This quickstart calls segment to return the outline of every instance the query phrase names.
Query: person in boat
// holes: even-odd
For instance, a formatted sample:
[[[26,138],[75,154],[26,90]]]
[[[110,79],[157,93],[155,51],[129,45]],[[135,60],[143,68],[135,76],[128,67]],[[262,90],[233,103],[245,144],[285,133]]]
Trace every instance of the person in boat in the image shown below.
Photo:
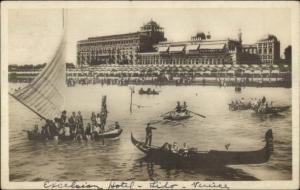
[[[176,142],[173,142],[172,149],[170,150],[174,153],[178,153],[178,146]]]
[[[51,120],[47,121],[50,123],[48,123],[49,131],[49,138],[52,139],[54,138],[55,140],[58,136],[58,130],[55,125],[55,123]]]
[[[96,121],[96,116],[94,112],[92,112],[91,121],[92,126],[95,126],[97,122]]]
[[[101,122],[100,115],[99,112],[96,117],[96,127],[100,127],[101,126]]]
[[[267,102],[266,101],[265,95],[264,97],[263,95],[262,102],[263,103]]]
[[[120,126],[118,122],[115,122],[115,129],[120,129]]]
[[[61,115],[61,120],[62,124],[68,123],[67,122],[67,112],[64,110]]]
[[[35,136],[37,136],[41,133],[39,133],[39,129],[37,123],[36,125],[35,123],[34,128],[32,132]]]
[[[152,138],[152,130],[153,130],[157,129],[155,127],[151,127],[149,122],[148,124],[147,122],[146,132],[146,136],[145,145],[151,146]]]
[[[147,91],[147,93],[150,93],[151,92],[151,88],[148,88]]]
[[[92,130],[91,125],[90,123],[87,123],[87,125],[84,131],[84,132],[86,139],[89,139],[87,140],[91,139]]]
[[[145,92],[144,91],[144,89],[142,88],[138,91],[141,93]]]
[[[83,127],[79,126],[78,127],[76,131],[76,132],[75,140],[79,140],[77,141],[83,140],[84,131]]]
[[[48,131],[46,125],[42,126],[41,132],[41,136],[46,140],[47,140],[49,135],[48,136]]]
[[[188,155],[189,150],[186,142],[185,144],[184,142],[183,146],[183,150],[182,148],[184,157],[187,157]]]
[[[179,101],[177,103],[176,109],[175,107],[176,112],[180,113],[182,109],[182,108]]]
[[[107,112],[106,111],[102,111],[100,117],[101,126],[100,124],[102,132],[106,131],[105,130],[106,121],[107,117]]]
[[[63,134],[64,138],[68,139],[72,139],[71,129],[70,128],[70,124],[67,123],[64,127],[64,133]]]
[[[69,125],[71,134],[75,134],[76,126],[77,125],[76,122],[76,113],[74,112],[72,112],[72,114],[70,118],[69,119]]]
[[[185,112],[187,113],[188,109],[187,111],[187,105],[185,101],[183,103],[182,110],[180,111]]]
[[[50,121],[48,118],[46,121],[46,124],[42,127],[41,134],[44,138],[45,139],[47,140],[51,138],[50,129],[50,124],[51,126]]]
[[[78,130],[82,130],[83,132],[83,118],[80,111],[78,111],[78,113],[76,117],[76,128],[77,126],[76,131]]]

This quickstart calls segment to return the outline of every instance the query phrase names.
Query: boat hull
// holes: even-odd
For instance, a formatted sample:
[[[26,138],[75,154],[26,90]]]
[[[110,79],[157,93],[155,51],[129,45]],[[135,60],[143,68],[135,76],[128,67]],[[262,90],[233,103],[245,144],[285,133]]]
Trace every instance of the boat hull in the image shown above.
[[[170,150],[165,148],[165,145],[161,147],[148,146],[141,142],[137,140],[131,134],[131,140],[133,145],[135,146],[141,151],[146,154],[146,157],[152,161],[179,166],[188,167],[203,167],[214,165],[214,166],[227,165],[253,164],[259,164],[264,163],[268,161],[273,150],[273,136],[271,131],[266,134],[267,141],[266,146],[259,150],[253,151],[219,151],[215,150],[207,151],[198,151],[194,149],[189,149],[188,153],[181,150],[177,152],[173,152]]]
[[[168,114],[169,115],[163,117],[164,120],[168,120],[177,121],[183,120],[193,117],[189,114],[183,114],[177,113],[173,114],[172,113]]]
[[[55,137],[51,138],[47,138],[43,136],[40,134],[37,135],[30,131],[27,131],[28,139],[34,141],[43,141],[50,140],[67,141],[73,141],[74,139],[74,137],[70,136],[58,136],[56,139]],[[104,134],[99,134],[93,135],[93,138],[91,138],[95,141],[100,141],[104,139],[115,139],[119,137],[123,131],[122,129],[115,129],[110,131],[109,131],[102,133]],[[82,140],[87,140],[84,136]]]

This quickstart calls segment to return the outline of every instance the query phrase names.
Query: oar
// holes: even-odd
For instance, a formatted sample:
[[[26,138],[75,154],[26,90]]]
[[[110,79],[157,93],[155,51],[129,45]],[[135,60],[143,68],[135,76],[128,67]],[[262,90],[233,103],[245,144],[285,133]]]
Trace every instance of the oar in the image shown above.
[[[171,112],[173,111],[169,111],[169,112],[162,114],[161,117]]]
[[[206,118],[206,116],[199,114],[189,110],[189,112],[190,112],[203,118]]]

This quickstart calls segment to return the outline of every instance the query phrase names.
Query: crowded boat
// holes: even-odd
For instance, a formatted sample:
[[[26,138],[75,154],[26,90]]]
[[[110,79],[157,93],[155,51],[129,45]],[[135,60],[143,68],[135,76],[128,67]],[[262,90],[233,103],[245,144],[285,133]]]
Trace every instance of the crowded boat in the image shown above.
[[[150,95],[157,95],[160,93],[154,89],[149,88],[146,90],[145,90],[142,88],[140,88],[139,93],[141,95],[145,95],[143,94]]]
[[[275,106],[273,105],[273,101],[267,101],[266,97],[263,96],[262,98],[250,98],[250,100],[246,101],[243,97],[240,99],[233,101],[229,104],[229,110],[233,111],[242,110],[253,110],[257,113],[262,114],[274,114],[285,111],[290,108],[288,107],[290,106]]]
[[[31,140],[65,140],[63,141],[72,140],[79,140],[77,141],[86,140],[94,140],[96,141],[102,138],[114,138],[119,136],[123,132],[118,122],[115,122],[114,127],[107,127],[107,118],[108,112],[106,106],[106,95],[102,99],[102,104],[101,111],[98,113],[92,112],[91,114],[90,121],[84,126],[83,118],[80,111],[76,112],[72,112],[72,113],[69,117],[66,110],[62,111],[61,115],[60,117],[56,117],[52,120],[46,118],[46,123],[39,128],[39,126],[35,125],[33,131],[28,131],[28,138]]]

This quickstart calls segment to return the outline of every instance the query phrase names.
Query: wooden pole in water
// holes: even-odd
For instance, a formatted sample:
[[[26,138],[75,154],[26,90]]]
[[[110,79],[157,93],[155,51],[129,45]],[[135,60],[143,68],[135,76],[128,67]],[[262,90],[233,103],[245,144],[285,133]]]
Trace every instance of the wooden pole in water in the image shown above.
[[[133,87],[130,87],[131,94],[130,105],[130,111],[132,114],[132,100],[134,91]]]

